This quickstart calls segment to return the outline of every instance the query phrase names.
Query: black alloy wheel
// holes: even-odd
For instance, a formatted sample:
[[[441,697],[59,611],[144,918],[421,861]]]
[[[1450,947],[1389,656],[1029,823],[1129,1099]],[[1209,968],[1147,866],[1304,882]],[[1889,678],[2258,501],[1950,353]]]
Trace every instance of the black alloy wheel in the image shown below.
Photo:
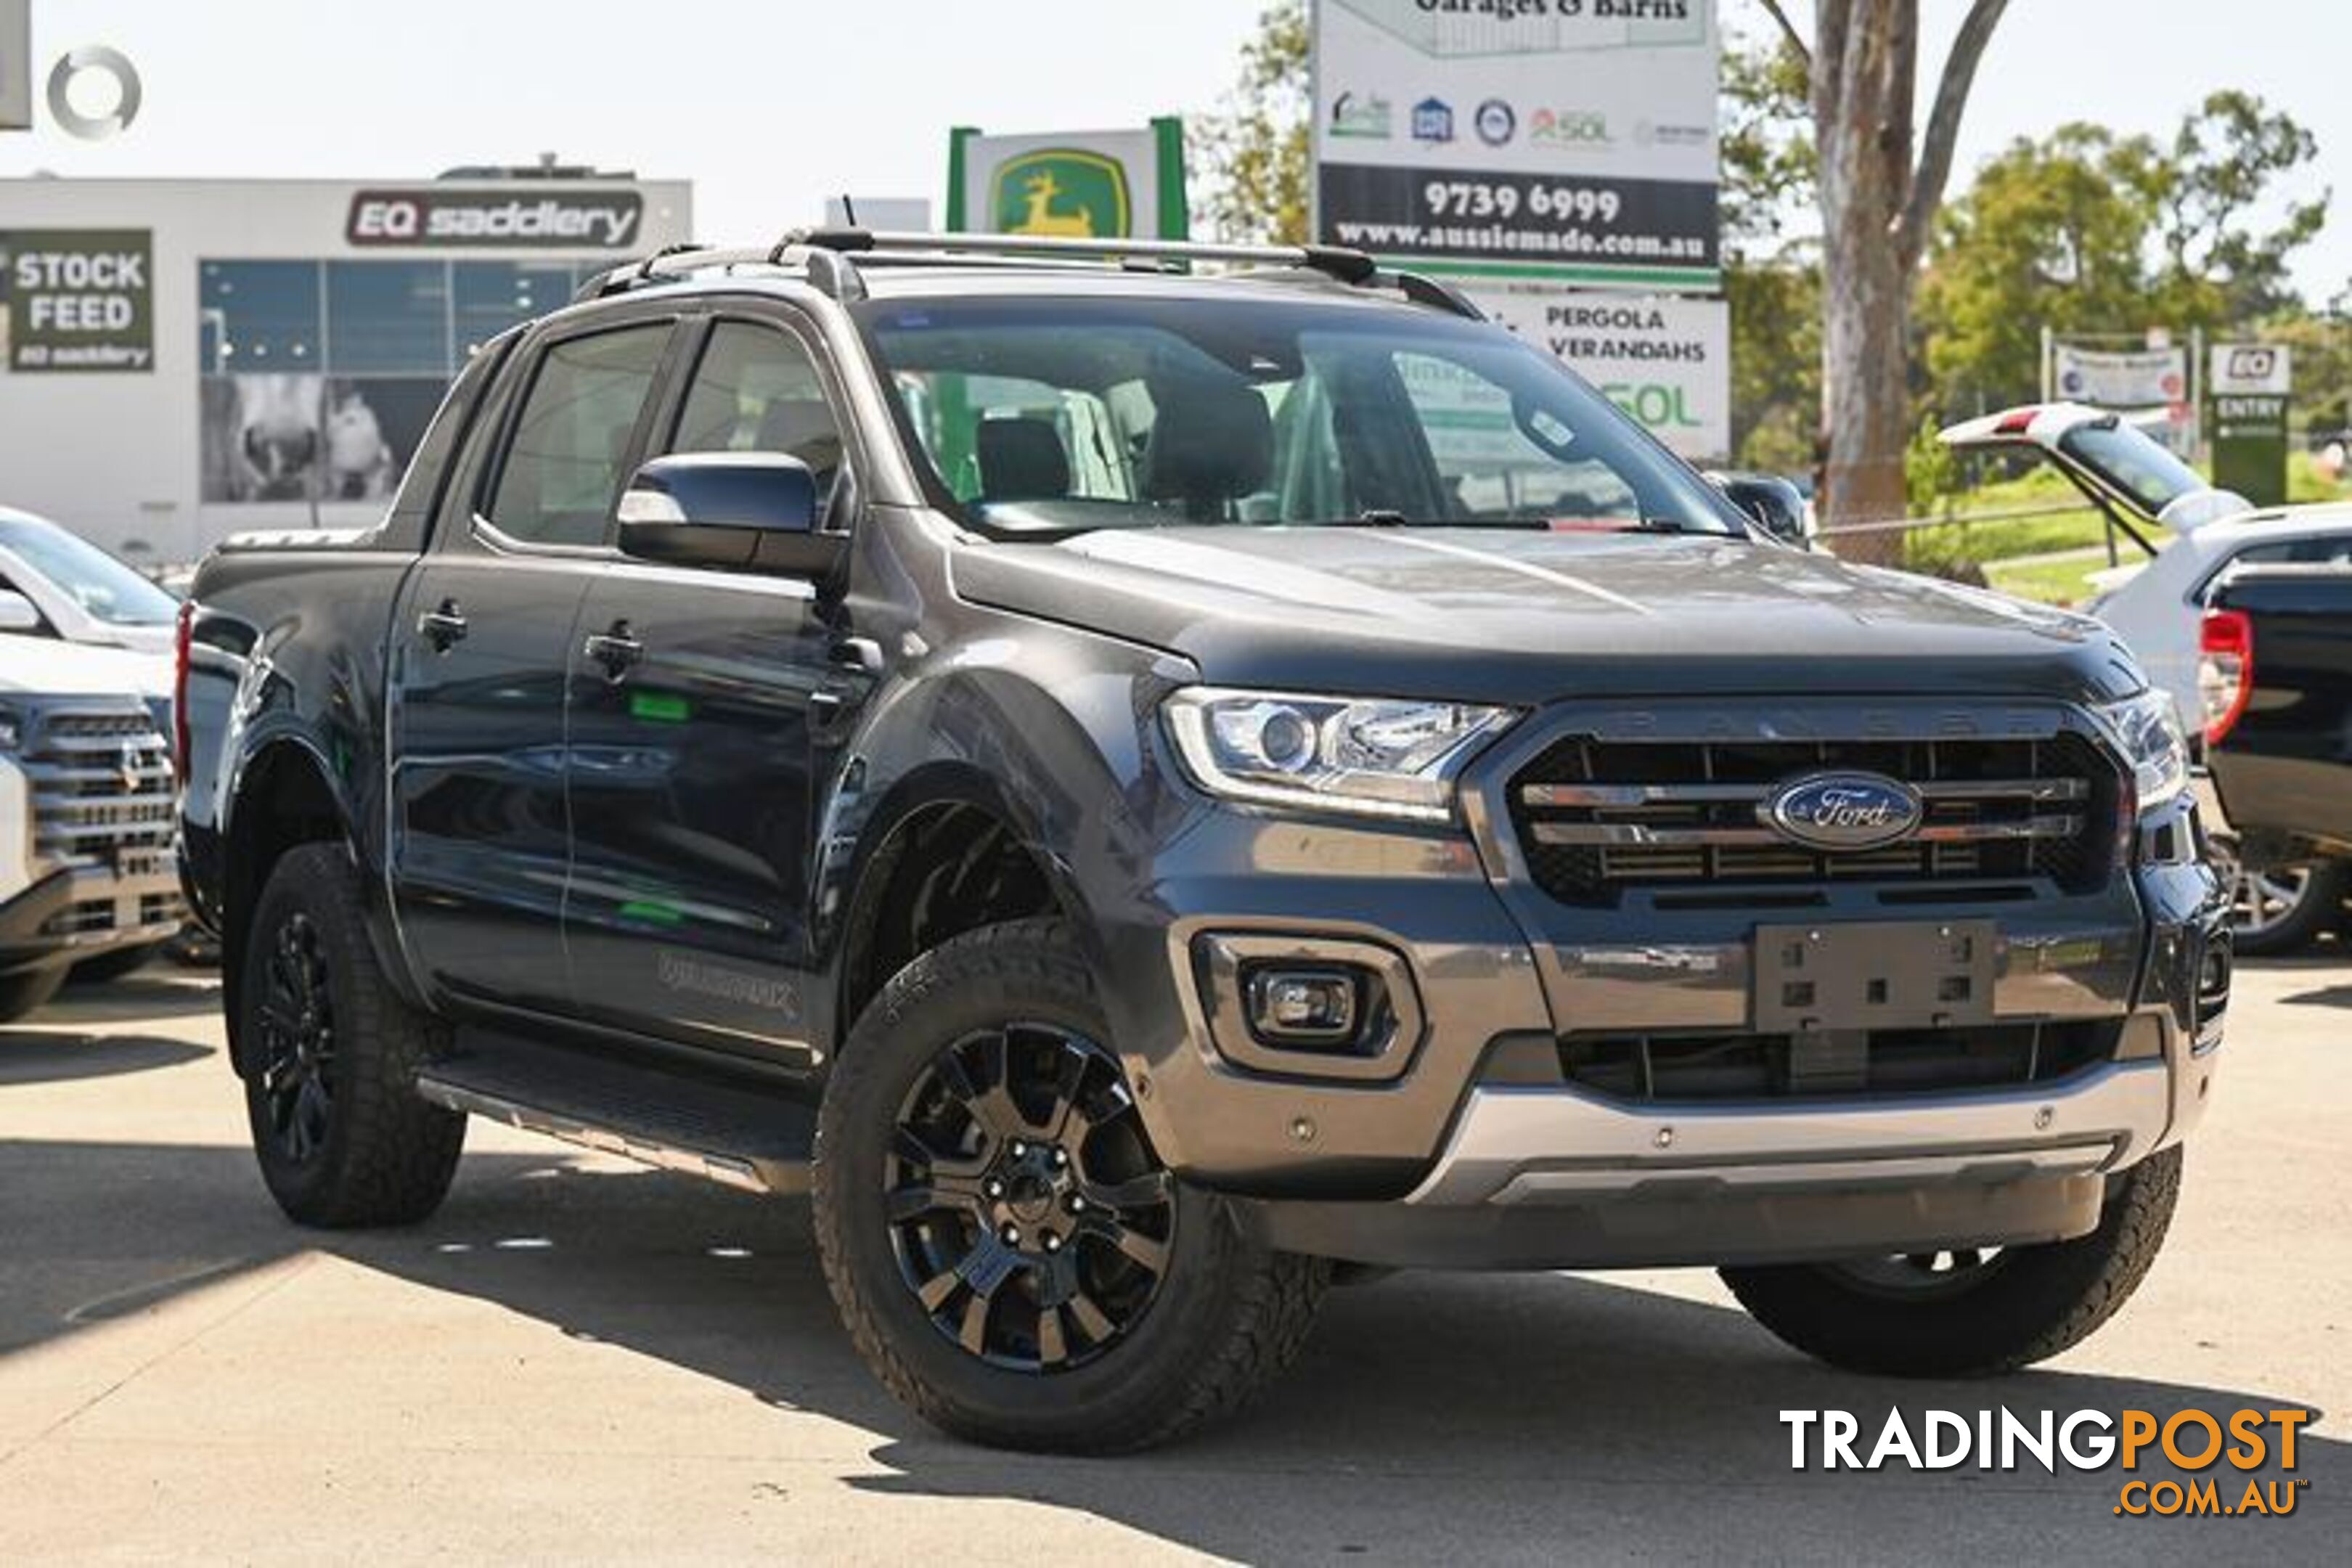
[[[1156,1300],[1169,1268],[1176,1221],[1175,1184],[1148,1143],[1116,1058],[1097,1042],[1054,1024],[1018,1022],[963,1036],[938,1054],[901,1102],[883,1172],[886,1217],[900,1276],[940,1333],[993,1367],[1044,1375],[1084,1366],[1130,1333]]]
[[[332,1073],[336,1046],[335,1017],[327,964],[317,926],[306,911],[290,910],[268,939],[270,944],[264,970],[266,989],[258,1003],[262,1091],[268,1131],[282,1157],[297,1165],[309,1163],[324,1147],[332,1125],[335,1098]]]

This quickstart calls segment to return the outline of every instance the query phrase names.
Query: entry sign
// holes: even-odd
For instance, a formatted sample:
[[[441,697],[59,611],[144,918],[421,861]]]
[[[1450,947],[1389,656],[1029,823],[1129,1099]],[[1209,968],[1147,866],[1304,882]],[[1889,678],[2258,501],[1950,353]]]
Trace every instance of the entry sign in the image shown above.
[[[1470,296],[1489,316],[1524,339],[1561,359],[1671,449],[1689,460],[1722,460],[1730,451],[1729,328],[1727,301],[1666,295],[1642,297],[1600,291],[1565,290],[1532,283],[1474,288]]]
[[[2214,483],[2221,488],[2235,491],[2258,506],[2281,505],[2286,500],[2287,419],[2291,380],[2290,351],[2284,345],[2235,343],[2215,345],[2211,351],[2211,374]]]
[[[154,360],[152,233],[146,230],[16,230],[0,237],[5,258],[8,367],[15,372],[152,372]]]

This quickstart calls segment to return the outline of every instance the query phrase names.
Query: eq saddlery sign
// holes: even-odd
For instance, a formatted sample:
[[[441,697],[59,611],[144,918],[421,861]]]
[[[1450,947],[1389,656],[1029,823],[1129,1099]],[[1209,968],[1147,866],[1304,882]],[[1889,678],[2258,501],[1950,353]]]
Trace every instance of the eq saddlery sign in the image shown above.
[[[5,295],[5,340],[0,348],[8,370],[17,373],[147,373],[154,368],[152,230],[0,230],[0,292]]]

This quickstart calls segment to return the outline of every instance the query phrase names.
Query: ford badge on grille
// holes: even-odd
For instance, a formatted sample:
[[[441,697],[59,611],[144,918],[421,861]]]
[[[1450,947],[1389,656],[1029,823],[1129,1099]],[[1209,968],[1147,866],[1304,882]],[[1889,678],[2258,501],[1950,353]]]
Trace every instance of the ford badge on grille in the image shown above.
[[[1868,772],[1833,772],[1810,774],[1781,784],[1763,802],[1759,814],[1778,832],[1794,843],[1827,852],[1866,850],[1899,842],[1916,831],[1924,810],[1918,793],[1896,780]]]

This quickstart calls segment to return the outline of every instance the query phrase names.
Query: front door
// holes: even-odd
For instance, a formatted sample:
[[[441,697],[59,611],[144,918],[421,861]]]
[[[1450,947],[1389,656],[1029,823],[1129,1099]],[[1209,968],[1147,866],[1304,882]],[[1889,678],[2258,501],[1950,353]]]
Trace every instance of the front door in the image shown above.
[[[570,689],[570,797],[574,852],[566,927],[579,1005],[588,1018],[646,1035],[798,1065],[803,1063],[814,751],[854,708],[856,674],[839,667],[835,631],[809,582],[651,565],[622,560],[590,588],[573,644]],[[664,450],[779,451],[802,458],[819,477],[821,505],[845,500],[843,441],[808,342],[775,322],[722,319],[710,324]]]
[[[469,489],[446,506],[435,548],[415,574],[393,630],[394,889],[403,937],[425,981],[442,1000],[568,1012],[572,997],[561,925],[570,847],[565,787],[564,683],[582,603],[606,560],[603,547],[674,323],[665,319],[526,346],[515,374],[527,377],[520,407],[485,433],[457,481]]]

